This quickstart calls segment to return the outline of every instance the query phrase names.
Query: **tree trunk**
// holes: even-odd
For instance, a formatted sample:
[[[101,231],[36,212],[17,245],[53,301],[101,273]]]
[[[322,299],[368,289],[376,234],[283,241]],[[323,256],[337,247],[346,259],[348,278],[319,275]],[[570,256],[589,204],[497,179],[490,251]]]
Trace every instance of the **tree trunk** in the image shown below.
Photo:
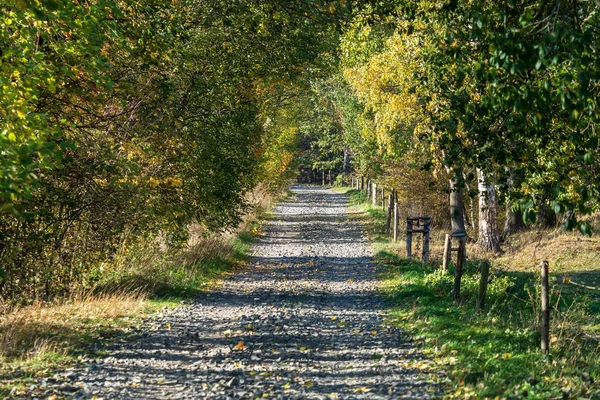
[[[552,228],[556,227],[557,222],[556,213],[548,205],[541,201],[538,201],[538,211],[536,221],[536,225],[540,228]]]
[[[457,183],[457,178],[453,177],[455,178],[450,179],[450,206],[451,226],[453,234],[460,233],[466,233],[465,227],[464,216],[463,192],[462,187]]]
[[[476,229],[476,225],[474,217],[475,204],[474,201],[474,196],[471,195],[471,191],[468,183],[466,175],[463,171],[463,174],[462,174],[469,199],[470,205],[469,213],[467,215],[466,204],[465,207],[465,211],[464,209],[465,217],[465,222],[474,230]]]
[[[477,169],[479,196],[479,235],[477,245],[481,248],[487,251],[491,251],[496,253],[501,252],[500,243],[500,236],[497,227],[498,201],[495,186],[486,176],[482,170]]]
[[[507,201],[506,205],[506,209],[505,222],[503,230],[503,238],[506,238],[511,235],[518,232],[526,229],[526,226],[523,220],[523,215],[520,210],[512,211],[513,203]],[[516,176],[515,172],[511,170],[508,177],[507,184],[509,191],[513,190],[515,183]]]
[[[526,228],[523,219],[523,214],[519,211],[513,211],[512,209],[513,203],[506,203],[506,217],[504,226],[503,231],[503,237],[505,238]]]

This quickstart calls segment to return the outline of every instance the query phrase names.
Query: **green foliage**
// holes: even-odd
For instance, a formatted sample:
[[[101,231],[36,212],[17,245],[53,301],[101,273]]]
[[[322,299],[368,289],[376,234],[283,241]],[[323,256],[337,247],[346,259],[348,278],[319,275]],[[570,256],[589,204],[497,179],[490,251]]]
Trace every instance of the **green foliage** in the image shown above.
[[[597,143],[599,64],[595,44],[598,40],[596,3],[590,0],[567,5],[542,2],[485,2],[449,1],[436,3],[424,0],[415,2],[396,1],[382,15],[367,4],[356,12],[342,39],[341,52],[343,75],[365,110],[364,116],[370,123],[370,133],[375,136],[378,151],[395,160],[414,159],[419,165],[433,167],[437,174],[449,172],[462,181],[462,172],[478,168],[494,178],[502,197],[510,202],[520,199],[533,199],[532,205],[522,210],[527,220],[532,220],[538,208],[553,204],[568,229],[577,229],[586,234],[591,234],[591,226],[578,220],[578,216],[588,214],[598,207]],[[373,148],[355,148],[355,152],[374,154]]]
[[[247,194],[265,177],[289,176],[296,136],[280,126],[270,131],[264,128],[269,109],[263,105],[278,91],[305,82],[312,69],[327,68],[326,52],[334,45],[338,18],[348,9],[339,2],[311,2],[304,5],[275,2],[183,1],[163,2],[158,0],[75,2],[43,2],[7,0],[0,7],[0,205],[0,262],[7,276],[0,284],[0,297],[25,300],[51,297],[67,292],[101,266],[114,265],[116,256],[130,245],[162,237],[167,245],[176,248],[184,245],[190,224],[199,223],[206,233],[234,228],[248,209]]]

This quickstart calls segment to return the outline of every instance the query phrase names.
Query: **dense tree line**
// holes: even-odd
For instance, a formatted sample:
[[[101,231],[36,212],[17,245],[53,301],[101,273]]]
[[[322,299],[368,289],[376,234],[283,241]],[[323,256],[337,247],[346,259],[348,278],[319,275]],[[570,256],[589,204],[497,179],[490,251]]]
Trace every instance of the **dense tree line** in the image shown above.
[[[424,0],[413,2],[402,1],[368,4],[356,10],[346,25],[339,49],[339,78],[341,83],[334,92],[344,92],[330,101],[340,109],[345,133],[343,145],[351,148],[354,168],[358,173],[410,192],[410,185],[429,196],[433,194],[427,187],[444,188],[450,192],[452,231],[465,231],[465,221],[474,228],[481,248],[500,251],[501,229],[497,224],[500,204],[505,204],[505,236],[523,228],[523,223],[553,224],[560,222],[568,229],[576,228],[586,234],[591,234],[591,226],[584,217],[598,208],[598,111],[600,60],[597,47],[600,32],[598,3],[591,1],[564,2],[556,1],[497,1],[472,2],[451,0],[438,2]]]
[[[292,1],[148,0],[43,1],[5,0],[0,9],[0,297],[48,297],[71,290],[74,282],[91,284],[118,252],[159,235],[174,247],[184,243],[189,223],[198,223],[207,231],[218,231],[236,226],[247,207],[246,194],[260,182],[275,189],[299,170],[332,171],[335,177],[354,172],[376,179],[410,196],[414,189],[430,193],[423,209],[438,207],[450,193],[451,204],[443,206],[455,232],[475,226],[482,248],[499,250],[500,232],[496,224],[499,205],[504,204],[507,235],[535,218],[591,233],[590,224],[579,217],[596,210],[598,203],[598,144],[599,10],[595,1],[419,1],[365,2],[313,0]]]
[[[247,207],[246,194],[261,180],[275,187],[285,180],[294,141],[267,123],[281,93],[288,87],[303,85],[312,70],[319,71],[326,66],[320,59],[335,38],[337,15],[345,11],[344,2],[328,2],[184,0],[170,2],[151,0],[44,1],[6,0],[0,7],[0,202],[0,297],[49,297],[70,291],[75,283],[91,284],[115,254],[140,241],[154,240],[159,233],[174,247],[184,243],[189,223],[199,224],[207,231],[218,231],[235,226]]]

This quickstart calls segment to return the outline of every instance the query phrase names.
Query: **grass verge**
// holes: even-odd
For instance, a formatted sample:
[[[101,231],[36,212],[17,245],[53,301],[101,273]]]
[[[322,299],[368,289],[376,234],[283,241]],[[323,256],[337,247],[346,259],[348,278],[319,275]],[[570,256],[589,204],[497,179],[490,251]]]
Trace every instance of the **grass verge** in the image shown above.
[[[385,232],[385,213],[380,209],[366,204],[365,194],[351,189],[349,195],[357,213],[362,213],[377,252],[376,259],[386,270],[382,278],[383,289],[390,301],[392,320],[410,334],[434,363],[434,370],[444,377],[446,398],[562,399],[567,398],[600,399],[600,349],[598,339],[600,331],[600,297],[592,291],[572,286],[555,276],[551,280],[551,351],[548,357],[539,351],[539,279],[536,274],[523,269],[509,270],[505,261],[520,254],[508,254],[493,260],[486,309],[477,311],[475,298],[479,282],[478,259],[468,261],[462,280],[461,303],[454,302],[451,297],[454,269],[444,273],[439,269],[440,259],[434,259],[428,264],[400,257],[403,252],[402,244],[390,242]]]
[[[184,299],[210,288],[235,269],[243,266],[251,243],[261,234],[260,226],[269,213],[270,206],[277,200],[272,198],[269,202],[264,201],[245,220],[237,232],[226,235],[196,238],[194,242],[184,248],[164,251],[155,241],[131,246],[117,255],[115,261],[88,277],[92,281],[89,289],[53,302],[37,302],[31,305],[7,308],[0,315],[0,398],[12,398],[22,396],[30,385],[39,383],[41,378],[51,376],[81,360],[101,355],[103,346],[141,328],[144,318],[161,309],[177,307]]]

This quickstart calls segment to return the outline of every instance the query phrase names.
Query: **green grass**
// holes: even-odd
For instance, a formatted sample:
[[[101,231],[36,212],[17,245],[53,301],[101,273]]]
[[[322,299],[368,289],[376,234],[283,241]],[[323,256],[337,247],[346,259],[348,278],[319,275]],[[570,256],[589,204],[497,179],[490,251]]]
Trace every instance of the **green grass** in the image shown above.
[[[475,299],[479,283],[478,259],[468,262],[462,279],[461,300],[459,304],[451,299],[454,269],[444,273],[439,268],[439,259],[426,264],[398,256],[402,245],[390,242],[384,233],[385,215],[378,209],[366,204],[365,194],[355,190],[348,190],[355,211],[362,213],[378,253],[375,260],[386,268],[382,278],[382,287],[389,300],[392,322],[403,329],[413,337],[424,353],[433,360],[437,372],[446,386],[445,398],[523,398],[538,399],[587,398],[600,399],[600,348],[597,341],[588,333],[598,331],[600,320],[598,313],[599,301],[597,296],[564,284],[557,278],[551,279],[551,338],[552,342],[550,355],[546,356],[539,351],[540,336],[538,332],[539,308],[539,283],[535,274],[519,271],[505,272],[493,267],[488,292],[486,308],[478,312]]]

